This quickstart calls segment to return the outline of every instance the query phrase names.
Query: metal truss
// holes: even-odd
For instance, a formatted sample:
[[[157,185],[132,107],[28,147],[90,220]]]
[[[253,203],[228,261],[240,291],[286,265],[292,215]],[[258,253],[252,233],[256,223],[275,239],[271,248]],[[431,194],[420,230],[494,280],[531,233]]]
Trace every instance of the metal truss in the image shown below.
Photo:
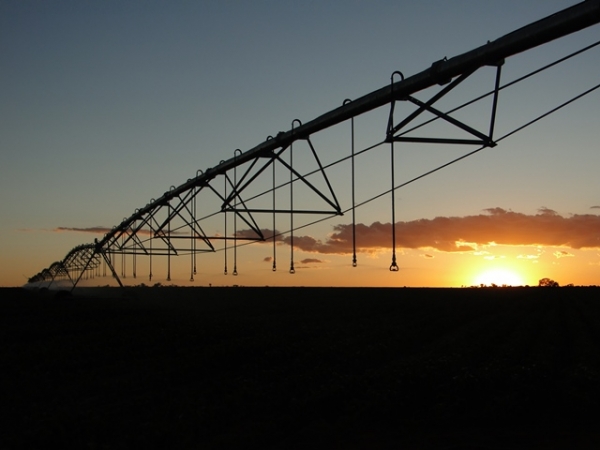
[[[388,104],[390,109],[384,142],[390,145],[392,233],[392,260],[389,271],[397,271],[395,225],[395,145],[412,144],[475,145],[481,147],[495,147],[494,132],[502,66],[507,58],[600,22],[600,0],[587,0],[515,31],[464,54],[435,62],[425,70],[405,79],[401,72],[394,72],[389,85],[352,101],[347,100],[339,107],[304,124],[294,119],[289,131],[270,136],[262,143],[244,152],[235,149],[233,158],[222,161],[216,167],[197,171],[195,176],[179,186],[173,186],[158,199],[153,199],[92,244],[78,246],[71,250],[64,259],[30,278],[28,282],[52,282],[60,278],[68,279],[74,287],[88,274],[98,273],[102,263],[105,274],[107,267],[120,285],[127,275],[126,264],[129,259],[132,277],[137,278],[139,257],[149,257],[149,279],[152,280],[152,257],[167,257],[167,281],[171,281],[171,257],[188,255],[190,259],[190,280],[195,279],[197,254],[224,250],[224,274],[228,273],[228,250],[233,249],[233,275],[237,275],[237,253],[238,241],[250,242],[271,240],[273,244],[272,270],[276,270],[277,216],[289,216],[290,273],[294,273],[294,220],[296,215],[334,216],[344,213],[310,136],[348,120],[352,122],[352,180],[353,266],[356,266],[354,168],[354,117]],[[479,130],[436,107],[436,103],[459,86],[482,67],[495,67],[489,122],[487,130]],[[410,126],[425,113],[450,125],[465,137],[413,135],[421,126]],[[218,214],[223,216],[223,233],[208,233],[203,225],[205,220]],[[301,187],[304,196],[311,196],[309,208],[297,207],[298,191]],[[417,94],[437,86],[439,91],[426,100],[417,99]],[[271,216],[270,231],[260,227],[259,217]],[[403,109],[413,108],[411,112],[397,120],[399,101]],[[122,263],[120,277],[115,268],[119,257]],[[258,194],[251,191],[256,184],[264,186]],[[296,162],[300,154],[305,164],[300,168]],[[289,177],[282,183],[282,175]]]
[[[107,258],[105,253],[94,244],[75,246],[65,257],[62,261],[54,262],[49,268],[45,269],[28,280],[31,283],[40,283],[49,282],[48,288],[57,280],[65,279],[69,281],[74,288],[84,276],[92,274],[99,269],[101,262],[101,257]],[[107,259],[107,263],[115,274],[112,264]]]
[[[486,134],[453,117],[449,114],[436,109],[433,105],[471,76],[477,69],[468,70],[453,80],[439,78],[439,84],[445,86],[428,100],[424,102],[411,95],[407,95],[399,100],[410,103],[416,106],[415,110],[395,125],[394,115],[397,100],[394,94],[395,85],[394,80],[395,75],[399,75],[404,81],[404,75],[398,71],[393,73],[391,79],[391,95],[390,110],[386,134],[386,140],[390,145],[391,189],[391,209],[392,259],[389,270],[395,272],[399,270],[396,253],[396,245],[395,212],[396,208],[395,197],[396,186],[395,177],[395,158],[394,143],[433,144],[444,144],[475,145],[483,148],[496,146],[493,137],[500,85],[501,71],[504,60],[492,64],[497,67],[494,86],[489,128]],[[421,127],[404,130],[425,112],[432,114],[434,118],[443,120],[460,130],[470,135],[470,139],[427,137],[418,137],[406,136],[409,132]]]

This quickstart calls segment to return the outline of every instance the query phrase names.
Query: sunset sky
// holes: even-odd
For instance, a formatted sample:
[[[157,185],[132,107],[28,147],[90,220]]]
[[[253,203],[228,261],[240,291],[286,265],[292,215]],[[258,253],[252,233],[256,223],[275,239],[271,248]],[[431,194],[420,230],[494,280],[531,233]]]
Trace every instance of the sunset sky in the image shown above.
[[[580,2],[568,0],[535,0],[313,1],[282,1],[74,2],[10,1],[0,2],[0,159],[0,286],[18,286],[78,245],[89,243],[154,198],[233,155],[234,149],[249,150],[270,136],[290,129],[294,118],[306,122],[341,105],[345,98],[355,99],[388,84],[393,71],[400,70],[406,77],[427,69],[434,61],[459,55],[536,20]],[[296,274],[289,275],[290,235],[284,235],[277,244],[278,272],[271,272],[272,243],[255,244],[238,248],[238,276],[223,275],[224,252],[199,256],[194,285],[395,286],[456,286],[496,283],[535,285],[544,277],[578,285],[600,284],[600,153],[598,149],[600,89],[490,148],[396,191],[397,250],[399,271],[391,274],[391,199],[389,194],[356,209],[358,266],[351,267],[351,213],[294,232]],[[600,46],[500,93],[495,134],[496,139],[599,83]],[[506,83],[600,39],[599,25],[506,60],[501,79]],[[396,144],[396,184],[406,181],[474,149],[460,146]],[[356,157],[357,204],[390,189],[389,144]],[[349,122],[311,137],[324,164],[350,154]],[[355,119],[357,151],[384,140],[389,105]],[[437,106],[446,111],[494,88],[494,70],[485,67]],[[327,172],[344,211],[351,206],[349,162]],[[456,118],[487,132],[490,103],[485,100],[456,114]],[[173,263],[172,283],[190,285],[190,257],[182,256]],[[166,283],[165,262],[156,259],[153,282]],[[148,283],[145,259],[139,261],[138,279],[126,278],[126,283]],[[455,132],[434,124],[420,135],[442,137]],[[396,108],[397,121],[412,110],[401,103]],[[221,233],[220,222],[210,223],[209,233]],[[287,217],[280,217],[278,231],[286,231]],[[425,102],[435,90],[414,95]],[[316,217],[298,218],[297,226]],[[89,282],[109,284],[108,278]]]

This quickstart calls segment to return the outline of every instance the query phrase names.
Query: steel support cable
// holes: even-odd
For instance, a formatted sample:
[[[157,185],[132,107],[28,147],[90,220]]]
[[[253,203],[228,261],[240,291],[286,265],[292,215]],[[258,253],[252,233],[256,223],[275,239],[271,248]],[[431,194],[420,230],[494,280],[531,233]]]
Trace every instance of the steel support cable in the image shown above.
[[[572,58],[594,48],[600,44],[600,40],[599,40],[577,51],[571,53],[540,68],[530,72],[520,77],[497,88],[498,93],[499,92],[521,82]],[[451,114],[475,103],[494,94],[496,89],[494,89],[452,109],[444,113],[447,115]],[[403,136],[422,127],[440,119],[441,118],[436,116],[420,124],[408,129],[397,135],[399,137]]]
[[[600,89],[600,83],[591,88],[537,117],[505,134],[494,141],[498,143],[506,139],[554,113],[589,94],[596,90]],[[400,189],[443,169],[490,147],[486,146],[482,146],[474,150],[409,180],[395,187],[394,190]],[[324,222],[339,215],[338,214],[332,214],[302,225],[295,228],[295,231],[309,227],[319,223]],[[389,189],[361,202],[356,204],[355,207],[358,208],[370,203],[386,195],[391,193],[392,189]],[[290,232],[290,230],[279,232],[278,237]],[[353,208],[348,208],[341,213],[348,213]],[[242,245],[249,245],[254,244],[254,242],[249,242]],[[384,142],[377,144],[375,145],[380,145]]]
[[[502,70],[502,65],[498,65],[496,72],[496,78],[494,88],[494,95],[492,101],[492,109],[490,121],[490,125],[488,134],[490,142],[493,142],[493,137],[497,112],[498,100],[499,95],[500,81]]]

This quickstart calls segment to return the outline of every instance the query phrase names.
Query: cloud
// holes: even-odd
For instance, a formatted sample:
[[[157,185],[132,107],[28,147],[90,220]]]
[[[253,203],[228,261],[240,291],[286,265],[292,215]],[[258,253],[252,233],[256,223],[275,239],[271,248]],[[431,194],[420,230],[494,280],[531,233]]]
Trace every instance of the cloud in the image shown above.
[[[557,251],[553,253],[554,256],[559,259],[565,257],[573,257],[574,255],[568,252],[564,251]]]
[[[282,241],[282,237],[277,229],[274,233],[272,229],[260,229],[265,239],[270,241],[272,244],[272,238],[275,233],[275,241]],[[259,237],[256,232],[250,229],[242,229],[236,231],[235,235],[239,238],[246,238],[255,239]]]
[[[542,207],[538,209],[538,213],[541,215],[558,216],[558,214],[556,211],[545,207]]]
[[[264,258],[263,261],[264,262],[272,262],[273,258],[272,256],[268,256]]]
[[[600,206],[591,206],[590,209],[600,209]]]
[[[540,256],[540,254],[534,255],[529,254],[525,255],[519,255],[518,254],[517,259],[521,259],[534,260],[539,258]]]
[[[422,254],[418,256],[422,257],[426,259],[430,259],[434,258],[434,256],[429,254]]]
[[[58,227],[52,230],[55,232],[80,232],[98,234],[105,234],[111,231],[110,228],[99,226],[94,227],[83,228],[71,227]]]
[[[564,217],[553,210],[545,207],[539,209],[537,214],[531,215],[510,211],[497,207],[484,210],[483,214],[460,217],[437,217],[433,219],[421,219],[396,223],[396,243],[398,248],[411,249],[432,249],[444,252],[469,252],[478,251],[477,246],[501,245],[567,247],[573,249],[600,248],[600,215],[587,214]],[[323,240],[307,235],[294,237],[294,247],[303,251],[322,254],[352,254],[352,224],[340,224],[333,227],[333,233]],[[364,253],[372,253],[391,247],[391,223],[374,222],[370,225],[356,223],[356,236],[357,250]],[[291,241],[290,236],[284,236],[281,240],[289,245]]]
[[[308,258],[301,260],[300,263],[303,264],[319,263],[323,263],[323,261],[315,258]]]

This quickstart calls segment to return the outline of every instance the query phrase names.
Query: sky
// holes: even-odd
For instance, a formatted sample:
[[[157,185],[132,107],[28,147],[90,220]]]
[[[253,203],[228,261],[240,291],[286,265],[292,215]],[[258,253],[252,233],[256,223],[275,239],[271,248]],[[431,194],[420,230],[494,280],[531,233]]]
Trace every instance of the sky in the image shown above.
[[[294,119],[306,122],[341,105],[345,98],[354,99],[387,85],[394,70],[409,76],[427,69],[434,61],[464,53],[532,22],[578,3],[570,0],[490,0],[358,1],[151,1],[6,1],[0,2],[0,269],[0,286],[18,286],[78,245],[89,243],[154,198],[235,154],[234,149],[249,150],[277,132],[289,130]],[[535,285],[546,276],[563,284],[600,285],[600,190],[597,116],[600,91],[595,92],[486,150],[395,191],[397,272],[391,273],[391,199],[389,193],[356,209],[358,265],[352,268],[351,213],[294,231],[294,276],[288,273],[291,256],[288,216],[278,217],[277,272],[272,272],[272,243],[258,243],[237,249],[238,276],[223,275],[225,251],[197,256],[198,272],[190,284],[190,256],[175,259],[170,282],[166,280],[165,259],[155,259],[152,283],[192,285],[393,286],[465,286],[494,283]],[[494,137],[500,137],[600,82],[600,47],[501,92]],[[506,60],[501,78],[506,83],[600,39],[600,27],[595,26]],[[397,185],[474,149],[468,146],[395,144],[395,174]],[[356,158],[356,204],[390,189],[390,148],[387,143]],[[324,165],[350,153],[350,124],[346,122],[310,137]],[[389,106],[355,118],[356,151],[384,140]],[[436,106],[445,111],[494,88],[494,68],[483,68]],[[350,165],[348,160],[326,171],[343,210],[351,208]],[[490,99],[455,113],[456,117],[477,129],[488,130]],[[437,123],[423,129],[422,136],[457,137],[456,131]],[[148,261],[140,260],[137,277],[126,276],[126,284],[148,283]],[[311,164],[307,143],[297,143],[294,156]],[[297,207],[313,205],[314,199],[299,188],[295,200]],[[412,111],[403,101],[395,109],[396,123]],[[210,234],[223,233],[221,216],[208,224]],[[84,281],[89,284],[112,284],[109,277]],[[296,217],[295,226],[313,221],[316,217]],[[435,91],[414,94],[425,102]],[[259,226],[269,229],[270,215]]]

